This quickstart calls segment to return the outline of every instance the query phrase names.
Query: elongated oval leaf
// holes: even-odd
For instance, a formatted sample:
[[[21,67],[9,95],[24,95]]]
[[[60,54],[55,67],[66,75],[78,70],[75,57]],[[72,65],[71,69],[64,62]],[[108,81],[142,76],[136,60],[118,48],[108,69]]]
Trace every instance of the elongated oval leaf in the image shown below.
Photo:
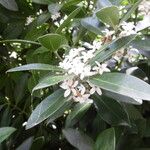
[[[36,90],[48,87],[56,84],[73,76],[67,75],[53,75],[51,76],[46,77],[42,79],[41,78],[41,82],[40,80],[39,83],[33,88],[32,92],[34,92]]]
[[[0,41],[0,43],[20,43],[29,44],[40,45],[40,43],[32,41],[19,39],[13,39],[9,40],[4,40]]]
[[[97,139],[95,145],[94,150],[115,150],[115,145],[116,141],[115,134],[115,130],[112,128],[105,130],[101,133],[100,134]]]
[[[63,114],[64,110],[68,109],[72,103],[72,101],[67,99],[68,98],[64,98],[63,93],[64,95],[64,91],[62,90],[58,90],[43,100],[35,109],[32,113],[27,122],[26,129],[27,129],[31,128],[40,123],[49,117],[54,117],[55,115],[58,116],[58,112],[59,112],[59,116]],[[62,106],[65,106],[65,109],[64,107]],[[62,108],[63,107],[63,110]]]
[[[150,39],[150,38],[146,38],[143,40],[140,39],[134,40],[130,43],[131,46],[139,50],[139,52],[145,56],[150,58],[150,41],[149,43]]]
[[[96,85],[102,88],[103,89],[116,93],[120,94],[137,99],[141,99],[150,101],[150,85],[143,81],[138,78],[134,77],[135,76],[128,75],[121,73],[105,73],[101,76],[98,75],[93,77],[90,80],[91,83]]]
[[[132,104],[139,105],[141,105],[143,101],[141,100],[143,99],[136,99],[129,97],[116,93],[104,90],[103,89],[103,94],[118,101],[121,102]]]
[[[74,129],[68,128],[63,130],[63,134],[64,134],[66,138],[69,142],[71,144],[79,150],[93,150],[93,140],[85,134],[84,133]]]
[[[81,20],[81,25],[87,29],[88,30],[96,34],[101,34],[99,35],[103,34],[101,31],[100,27],[100,23],[97,18],[92,17],[88,17]]]
[[[1,128],[0,129],[0,144],[2,142],[10,136],[16,129],[11,127],[3,127]]]
[[[18,11],[18,7],[16,2],[14,1],[16,0],[0,0],[0,4],[4,6],[6,8],[13,11]]]
[[[60,48],[68,44],[68,43],[65,37],[61,35],[57,34],[47,34],[45,35],[38,38],[40,39],[38,39],[42,46],[52,51],[56,51]]]
[[[90,64],[93,65],[95,64],[95,60],[96,61],[102,62],[107,59],[116,51],[128,45],[136,36],[137,35],[131,35],[129,36],[117,39],[111,43],[106,45],[102,46],[102,48],[101,48],[96,52],[95,57],[94,57],[90,60]]]
[[[34,63],[33,64],[29,64],[17,67],[13,68],[8,70],[7,72],[14,72],[19,71],[34,70],[42,70],[57,71],[62,71],[62,69],[60,67],[54,66],[48,64]]]
[[[108,24],[109,25],[115,29],[117,27],[115,26],[119,24],[119,11],[118,7],[114,6],[108,6],[110,7],[105,7],[101,9],[98,11],[97,11],[96,15],[98,18],[99,19],[104,23]]]
[[[80,7],[76,9],[68,16],[68,17],[59,27],[56,31],[56,33],[60,33],[64,27],[66,27],[70,22],[72,18],[73,20],[75,16],[80,12],[81,8]]]
[[[103,96],[94,95],[93,98],[95,105],[96,103],[97,112],[98,110],[98,115],[105,121],[109,124],[114,125],[112,126],[119,125],[128,125],[128,127],[130,123],[129,118],[129,117],[126,111],[121,104],[113,99]]]
[[[40,4],[50,4],[51,2],[51,0],[32,0],[32,2]]]
[[[74,108],[72,112],[67,116],[66,123],[66,127],[70,127],[77,123],[80,119],[87,111],[90,107],[91,105],[91,103],[87,101],[88,102],[82,103],[78,103]]]

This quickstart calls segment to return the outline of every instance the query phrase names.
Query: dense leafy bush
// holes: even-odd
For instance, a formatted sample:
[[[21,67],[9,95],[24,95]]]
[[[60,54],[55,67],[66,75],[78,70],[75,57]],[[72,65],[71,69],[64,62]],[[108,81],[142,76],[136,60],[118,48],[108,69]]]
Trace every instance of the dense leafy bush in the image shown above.
[[[44,0],[0,0],[0,72],[0,150],[61,150],[68,150],[72,149],[87,150],[146,150],[150,149],[150,105],[148,101],[150,101],[150,40],[149,34],[150,18],[150,2],[145,0]]]

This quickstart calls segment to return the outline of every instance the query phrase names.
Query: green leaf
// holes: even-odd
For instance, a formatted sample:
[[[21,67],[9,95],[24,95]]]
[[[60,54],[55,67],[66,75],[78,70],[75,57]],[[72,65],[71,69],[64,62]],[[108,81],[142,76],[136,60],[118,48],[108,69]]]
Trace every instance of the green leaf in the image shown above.
[[[60,8],[61,10],[61,5],[57,3],[53,3],[49,5],[48,8],[48,9],[51,14],[55,14],[55,13],[59,12]]]
[[[150,41],[149,43],[150,39],[150,38],[146,38],[143,40],[139,39],[133,40],[130,44],[132,47],[137,49],[141,52],[140,53],[147,57],[150,57]]]
[[[46,32],[49,27],[49,25],[45,23],[46,24],[41,25],[43,26],[37,27],[29,31],[26,35],[24,39],[26,40],[35,41],[36,41],[38,37],[43,35],[45,32],[46,34]]]
[[[18,11],[18,7],[16,2],[14,1],[16,0],[0,0],[0,4],[6,8],[13,11]]]
[[[52,119],[55,115],[58,116],[58,112],[59,112],[59,116],[62,115],[65,110],[69,109],[70,105],[71,107],[72,101],[70,100],[67,99],[69,98],[64,98],[64,91],[62,90],[58,90],[56,91],[52,94],[43,100],[35,109],[32,113],[27,122],[26,129],[27,129],[31,128],[40,123],[49,117],[52,117]]]
[[[64,19],[64,22],[60,25],[56,31],[56,33],[61,33],[62,29],[68,25],[71,21],[72,18],[73,20],[75,16],[80,12],[81,8],[80,7],[76,9],[70,14],[69,15],[65,21]]]
[[[110,128],[105,130],[101,133],[100,134],[97,139],[95,145],[94,150],[115,150],[115,142],[116,144],[115,132],[114,128]]]
[[[100,23],[97,18],[92,17],[88,17],[81,20],[81,25],[87,29],[88,30],[96,34],[101,34],[99,35],[103,34],[101,31],[100,26],[99,28]]]
[[[38,41],[39,39],[39,41],[42,45],[44,47],[52,51],[56,51],[60,48],[62,48],[62,47],[67,45],[68,43],[65,37],[61,35],[57,34],[49,34],[39,37]]]
[[[103,89],[116,93],[130,97],[137,99],[150,100],[150,85],[143,81],[138,78],[134,77],[135,76],[128,75],[121,73],[104,73],[103,75],[99,76],[99,75],[91,77],[89,81],[93,84],[98,86]]]
[[[40,4],[50,4],[51,2],[51,0],[32,0],[32,2]]]
[[[34,92],[36,90],[44,88],[57,84],[62,81],[72,77],[73,76],[67,75],[52,75],[50,76],[44,77],[44,78],[40,80],[38,84],[33,88],[32,92]]]
[[[71,144],[79,150],[93,150],[93,140],[85,134],[84,133],[74,129],[68,128],[63,130],[63,134],[64,134],[66,138],[69,142]]]
[[[92,97],[94,98],[93,99],[96,105],[96,107],[98,110],[98,115],[105,121],[109,124],[114,125],[112,126],[119,125],[123,125],[128,126],[130,123],[128,114],[122,105],[118,102],[113,99],[103,96],[100,96],[96,95]]]
[[[34,55],[41,54],[46,52],[50,52],[48,51],[50,50],[42,46],[38,48],[34,51],[33,55],[34,53]]]
[[[27,139],[17,148],[15,149],[17,150],[30,150],[31,146],[33,142],[33,137],[31,137]]]
[[[37,42],[27,40],[13,39],[11,40],[4,40],[0,41],[0,43],[19,43],[30,44],[41,45]]]
[[[0,143],[4,141],[6,139],[15,131],[16,131],[16,129],[11,127],[3,127],[1,128],[0,129]]]
[[[142,99],[136,99],[129,97],[116,93],[104,90],[103,93],[105,95],[116,100],[120,102],[129,103],[130,104],[141,105],[142,103]]]
[[[138,6],[141,2],[141,0],[139,0],[134,4],[133,5],[130,9],[129,7],[129,11],[128,9],[127,13],[125,13],[120,22],[121,23],[128,20],[131,15],[138,7]]]
[[[33,142],[32,146],[31,146],[30,150],[41,150],[45,142],[45,140],[44,136],[40,136],[42,137],[37,137]]]
[[[78,122],[84,115],[88,110],[90,108],[91,104],[91,103],[87,101],[88,102],[82,103],[80,103],[76,104],[73,110],[67,117],[66,122],[66,126],[67,128],[72,126]]]
[[[90,60],[90,64],[93,65],[95,64],[95,61],[103,62],[104,61],[110,57],[115,51],[119,50],[124,47],[128,45],[136,36],[137,35],[131,35],[129,36],[120,38],[113,41],[112,43],[102,46],[102,48],[101,48],[95,53],[95,57],[94,57]]]
[[[19,71],[34,70],[41,70],[56,71],[64,71],[59,67],[47,64],[35,63],[31,64],[23,65],[22,66],[16,67],[8,70],[7,72],[14,72]]]
[[[115,29],[116,29],[116,25],[120,24],[119,23],[119,12],[118,7],[114,6],[111,6],[103,8],[96,12],[96,17],[97,15],[98,19],[104,23],[105,23],[109,25]]]
[[[98,0],[97,3],[97,7],[100,9],[106,7],[112,6],[112,3],[108,0]]]

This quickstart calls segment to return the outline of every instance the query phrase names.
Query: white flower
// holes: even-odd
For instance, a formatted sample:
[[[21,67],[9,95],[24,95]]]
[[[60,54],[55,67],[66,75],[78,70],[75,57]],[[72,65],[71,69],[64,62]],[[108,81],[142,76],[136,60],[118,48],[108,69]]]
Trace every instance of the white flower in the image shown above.
[[[100,95],[102,95],[102,93],[101,89],[97,86],[93,85],[94,84],[89,83],[90,87],[91,87],[90,92],[91,95],[95,93],[96,92]]]
[[[94,50],[90,50],[86,52],[84,51],[80,54],[82,54],[81,58],[83,58],[83,62],[85,63],[86,62],[90,59],[94,57]]]
[[[128,22],[123,22],[121,25],[122,29],[121,34],[120,32],[119,37],[130,36],[128,35],[136,34],[135,27],[134,23],[132,22],[126,23]]]
[[[141,15],[150,15],[150,1],[148,0],[142,0],[142,1],[139,6],[138,10],[139,10]]]
[[[61,16],[59,12],[56,13],[51,15],[51,18],[54,22],[56,20]]]
[[[71,92],[76,95],[76,92],[75,88],[78,84],[78,81],[75,81],[75,82],[72,80],[67,80],[63,82],[60,86],[61,88],[65,89],[64,96],[64,97],[68,97],[71,93]]]
[[[105,35],[106,37],[111,36],[115,33],[115,31],[111,31],[107,29],[106,29],[102,31]]]
[[[73,97],[73,98],[75,102],[85,103],[83,102],[88,101],[94,102],[93,101],[93,100],[89,98],[90,96],[90,94],[84,94],[82,95],[74,97],[76,96]]]
[[[127,55],[125,56],[128,60],[130,63],[135,62],[137,59],[139,55],[139,51],[137,49],[133,48],[132,48],[127,51]]]
[[[33,22],[34,18],[30,16],[29,15],[26,19],[26,21],[25,25],[28,25]]]
[[[111,71],[107,68],[107,64],[103,63],[105,64],[100,64],[100,63],[96,61],[94,62],[98,65],[96,66],[95,67],[94,65],[93,70],[97,71],[101,76],[103,73],[104,72],[109,72]]]

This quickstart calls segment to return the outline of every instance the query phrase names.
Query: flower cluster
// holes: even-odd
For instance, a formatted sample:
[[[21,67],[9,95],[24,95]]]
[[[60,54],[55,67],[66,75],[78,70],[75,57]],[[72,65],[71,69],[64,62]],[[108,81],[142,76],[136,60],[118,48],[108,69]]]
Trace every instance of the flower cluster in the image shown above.
[[[121,25],[122,30],[120,34],[119,33],[119,37],[130,36],[128,35],[136,34],[136,28],[133,22],[130,22],[126,23],[128,22],[123,22]]]
[[[64,62],[60,62],[59,66],[65,70],[66,70],[66,74],[73,74],[74,76],[74,78],[72,79],[66,80],[59,86],[64,89],[65,89],[64,97],[72,96],[70,97],[74,99],[74,101],[82,103],[87,100],[91,100],[90,101],[92,100],[89,98],[91,94],[93,94],[96,92],[101,95],[101,89],[89,83],[85,78],[98,74],[102,75],[104,71],[105,72],[109,72],[110,71],[105,63],[101,64],[99,62],[95,62],[95,64],[93,67],[88,63],[90,59],[94,57],[95,56],[95,52],[97,49],[97,43],[89,47],[92,49],[88,50],[85,48],[84,47],[74,48],[70,50],[68,55],[66,55],[63,61]]]

